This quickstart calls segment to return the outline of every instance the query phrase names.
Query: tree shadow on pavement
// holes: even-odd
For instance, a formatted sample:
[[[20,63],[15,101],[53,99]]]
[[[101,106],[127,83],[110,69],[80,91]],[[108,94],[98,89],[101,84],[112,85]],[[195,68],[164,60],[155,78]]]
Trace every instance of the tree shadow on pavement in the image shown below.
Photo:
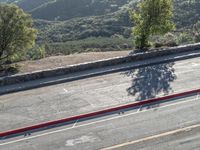
[[[177,78],[175,74],[175,69],[173,68],[174,64],[173,62],[170,63],[162,64],[144,67],[137,69],[126,71],[125,74],[126,75],[130,77],[132,77],[132,83],[130,87],[128,88],[127,89],[128,95],[131,95],[136,96],[136,100],[139,101],[141,101],[147,99],[157,97],[155,96],[161,93],[162,93],[165,95],[167,95],[172,89],[170,83],[174,81]]]

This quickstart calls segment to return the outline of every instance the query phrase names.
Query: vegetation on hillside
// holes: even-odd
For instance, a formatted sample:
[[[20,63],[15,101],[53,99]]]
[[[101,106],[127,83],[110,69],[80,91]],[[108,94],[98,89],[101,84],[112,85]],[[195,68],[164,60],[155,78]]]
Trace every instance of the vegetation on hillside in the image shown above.
[[[35,25],[39,30],[40,32],[39,36],[39,40],[46,40],[50,42],[63,42],[73,40],[82,39],[90,37],[98,37],[96,36],[109,37],[115,35],[113,34],[118,34],[123,36],[128,39],[131,35],[131,27],[132,25],[128,15],[128,10],[133,9],[134,11],[136,4],[137,6],[137,1],[132,1],[130,5],[125,5],[117,11],[113,13],[109,13],[105,15],[78,18],[74,18],[66,21],[54,21],[36,20]],[[200,20],[200,13],[199,9],[200,1],[191,1],[179,0],[175,0],[174,5],[174,21],[176,25],[176,31],[186,31],[186,29],[192,29],[192,26]]]
[[[139,0],[126,0],[122,2],[121,0],[85,0],[81,1],[75,0],[58,0],[56,1],[52,0],[47,2],[47,0],[36,0],[32,1],[26,0],[19,0],[14,2],[33,15],[36,14],[39,16],[35,16],[34,25],[38,30],[38,35],[37,42],[39,46],[48,45],[47,51],[55,52],[55,44],[60,51],[64,54],[69,54],[69,52],[72,47],[69,43],[75,43],[82,46],[74,46],[77,47],[70,51],[74,53],[78,47],[82,47],[80,51],[86,51],[92,47],[95,50],[100,50],[99,45],[103,45],[100,46],[102,51],[108,50],[112,50],[112,48],[104,47],[105,43],[101,41],[111,40],[108,41],[115,40],[113,47],[116,45],[121,45],[115,43],[116,41],[120,41],[121,38],[125,44],[128,44],[128,47],[133,48],[133,43],[130,43],[130,39],[132,38],[131,27],[135,25],[131,23],[129,16],[129,10],[135,10]],[[173,19],[176,25],[176,29],[170,33],[163,36],[157,36],[151,37],[150,41],[157,42],[156,46],[166,45],[165,43],[173,42],[177,44],[184,44],[198,42],[199,40],[199,29],[198,22],[200,19],[200,0],[174,0],[174,15]],[[61,4],[70,6],[74,5],[78,6],[78,9],[74,9],[77,7],[71,7],[62,12]],[[90,38],[94,42],[97,47],[88,45],[89,44],[84,45]],[[90,12],[86,11],[87,7],[82,7],[89,4]],[[99,8],[103,9],[100,13]],[[43,20],[39,19],[42,15]],[[7,1],[5,0],[0,0],[1,1]],[[110,9],[112,11],[107,11]],[[96,43],[99,41],[99,44]],[[117,38],[120,40],[116,40]],[[123,45],[121,49],[123,49]],[[109,8],[112,7],[113,9]]]
[[[26,11],[32,14],[33,18],[39,19],[50,20],[61,20],[61,21],[69,19],[76,17],[80,17],[93,16],[102,15],[117,11],[122,6],[128,3],[129,0],[32,0],[34,1],[26,0],[16,0],[18,1],[12,0],[0,0],[0,2],[15,3]]]
[[[24,10],[28,12],[29,12],[36,9],[42,7],[40,6],[46,5],[50,2],[54,1],[56,0],[0,0],[0,3],[15,4],[17,5]]]
[[[127,3],[128,0],[56,0],[58,1],[51,2],[38,8],[31,11],[30,12],[33,16],[35,18],[49,20],[67,20],[73,18],[78,17],[95,16],[102,15],[113,12],[117,11],[119,8],[120,7]]]
[[[112,51],[127,50],[133,49],[134,45],[133,46],[132,38],[127,39],[122,37],[99,37],[90,37],[92,38],[88,38],[80,40],[71,41],[55,43],[47,43],[45,44],[46,56],[57,55],[63,55],[61,54],[67,55],[75,53],[88,52]]]

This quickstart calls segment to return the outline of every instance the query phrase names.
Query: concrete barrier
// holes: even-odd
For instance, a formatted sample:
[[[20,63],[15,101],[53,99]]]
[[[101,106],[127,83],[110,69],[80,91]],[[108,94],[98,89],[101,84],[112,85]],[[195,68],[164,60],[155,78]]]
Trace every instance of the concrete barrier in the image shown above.
[[[43,78],[56,76],[68,74],[91,69],[102,68],[102,67],[115,65],[142,60],[158,57],[163,56],[185,52],[197,50],[200,50],[200,43],[196,43],[198,44],[194,44],[188,45],[175,47],[169,48],[156,49],[152,49],[146,52],[131,54],[129,56],[112,58],[113,59],[108,59],[97,61],[68,66],[56,68],[54,69],[43,70],[29,73],[13,75],[0,78],[0,86],[10,85],[13,84],[22,83],[28,81],[30,81]]]
[[[197,90],[193,90],[180,93],[170,95],[162,97],[150,99],[142,101],[116,107],[106,109],[89,113],[85,114],[83,114],[76,116],[65,118],[63,119],[46,122],[39,124],[22,128],[12,130],[8,131],[0,132],[0,136],[1,138],[4,137],[18,134],[27,132],[31,132],[31,131],[40,129],[55,125],[62,124],[60,123],[65,123],[82,119],[88,119],[86,118],[96,117],[100,115],[103,115],[107,113],[111,113],[113,112],[122,110],[130,108],[137,107],[143,105],[151,104],[152,103],[165,101],[169,100],[173,98],[176,98],[185,96],[193,94],[198,93],[200,92],[200,89],[195,89]]]

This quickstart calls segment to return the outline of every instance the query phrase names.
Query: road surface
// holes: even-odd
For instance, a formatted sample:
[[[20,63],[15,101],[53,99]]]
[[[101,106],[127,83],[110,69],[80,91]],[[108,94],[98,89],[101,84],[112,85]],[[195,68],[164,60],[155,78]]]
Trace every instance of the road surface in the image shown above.
[[[111,107],[131,103],[138,100],[141,100],[194,89],[199,89],[200,81],[200,58],[193,58],[184,60],[140,68],[132,70],[99,76],[36,89],[0,96],[0,132],[7,130],[58,119]],[[179,150],[200,149],[200,126],[200,99],[197,95],[150,106],[144,106],[137,109],[132,109],[124,113],[117,113],[91,119],[87,120],[79,120],[75,123],[50,129],[32,133],[24,137],[20,136],[4,139],[0,139],[0,150],[33,150],[37,149],[46,150],[60,150],[71,149],[75,150],[79,149],[83,150],[94,149],[153,149],[175,149]]]
[[[77,150],[79,149],[84,150],[107,149],[124,149],[139,150],[137,149],[154,150],[158,149],[167,150],[175,149],[178,150],[189,150],[193,149],[199,150],[200,146],[200,98],[193,96],[177,101],[164,103],[157,107],[143,107],[136,110],[131,110],[122,114],[114,114],[107,116],[92,119],[79,122],[58,128],[32,133],[32,135],[25,137],[21,136],[3,140],[0,141],[0,150],[34,150],[38,149],[45,150]]]
[[[48,121],[64,118],[71,116],[98,110],[119,105],[131,103],[137,100],[142,100],[156,96],[161,96],[165,94],[170,94],[200,88],[200,59],[199,58],[188,59],[180,61],[145,67],[143,68],[99,76],[55,85],[21,92],[0,96],[0,132],[6,130],[17,128]]]

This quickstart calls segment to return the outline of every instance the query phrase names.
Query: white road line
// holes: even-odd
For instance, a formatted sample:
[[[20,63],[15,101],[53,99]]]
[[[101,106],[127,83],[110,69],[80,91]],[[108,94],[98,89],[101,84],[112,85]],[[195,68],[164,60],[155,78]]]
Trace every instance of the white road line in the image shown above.
[[[196,98],[198,101],[199,97],[199,93],[197,93],[197,98]]]
[[[74,128],[79,120],[76,120],[76,121],[73,126],[73,128]]]
[[[140,112],[142,107],[142,105],[141,105],[137,112]]]
[[[57,133],[69,130],[78,128],[87,126],[95,124],[104,122],[112,120],[121,118],[126,117],[137,114],[146,112],[153,111],[153,109],[146,109],[148,110],[144,110],[139,112],[135,112],[123,115],[124,116],[118,116],[114,117],[101,120],[95,121],[96,122],[92,122],[85,124],[79,125],[74,127],[70,127],[63,129],[53,131],[37,135],[25,138],[19,139],[20,140],[15,140],[3,143],[0,144],[0,146],[2,146],[12,144],[19,142],[20,142],[32,139],[38,138],[43,136],[47,136],[48,135]],[[160,106],[159,109],[162,108],[166,108],[168,107],[177,105],[187,103],[194,101],[196,101],[196,97],[195,99],[187,100],[171,104],[163,106]]]
[[[115,149],[119,148],[118,149],[129,145],[133,145],[135,144],[144,142],[160,138],[176,134],[183,132],[188,132],[192,130],[192,129],[199,128],[200,126],[200,124],[195,124],[197,125],[193,125],[188,127],[182,128],[175,130],[174,130],[167,132],[151,136],[147,137],[132,141],[120,144],[105,148],[101,149],[102,150],[110,150]]]
[[[64,90],[66,94],[67,92],[69,91],[64,88],[63,91]]]
[[[197,63],[192,62],[192,66],[199,66],[199,64]]]

